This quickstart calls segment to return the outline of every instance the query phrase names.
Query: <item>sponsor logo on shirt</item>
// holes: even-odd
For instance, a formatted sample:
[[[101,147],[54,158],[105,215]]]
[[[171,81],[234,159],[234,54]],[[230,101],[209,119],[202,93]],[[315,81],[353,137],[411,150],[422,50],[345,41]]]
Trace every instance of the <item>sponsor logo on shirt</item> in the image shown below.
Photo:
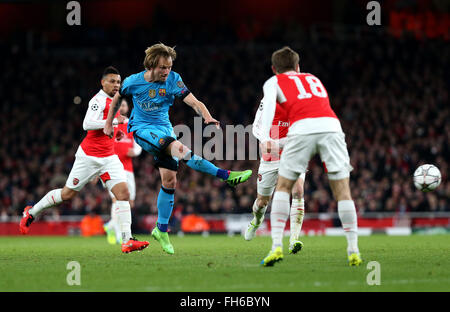
[[[145,111],[149,112],[157,110],[161,108],[161,105],[159,105],[153,102],[142,102],[137,104]]]

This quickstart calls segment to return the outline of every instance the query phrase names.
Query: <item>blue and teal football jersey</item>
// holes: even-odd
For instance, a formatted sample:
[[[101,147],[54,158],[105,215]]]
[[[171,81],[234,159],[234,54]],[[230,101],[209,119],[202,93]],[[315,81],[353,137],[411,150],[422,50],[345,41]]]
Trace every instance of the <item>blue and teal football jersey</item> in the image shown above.
[[[149,82],[144,79],[145,70],[141,72],[134,74],[126,78],[123,82],[120,92],[122,96],[131,96],[134,106],[131,113],[128,125],[128,132],[132,132],[141,129],[151,127],[163,127],[172,128],[168,113],[170,108],[173,104],[175,97],[182,98],[182,99],[190,93],[184,84],[179,74],[175,72],[171,71],[168,76],[165,82]]]

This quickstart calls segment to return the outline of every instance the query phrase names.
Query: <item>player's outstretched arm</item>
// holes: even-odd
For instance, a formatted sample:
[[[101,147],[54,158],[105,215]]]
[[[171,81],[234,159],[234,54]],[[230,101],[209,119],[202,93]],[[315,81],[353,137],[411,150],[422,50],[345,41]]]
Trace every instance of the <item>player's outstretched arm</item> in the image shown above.
[[[183,100],[186,104],[193,108],[198,114],[204,118],[204,122],[207,124],[215,124],[218,129],[220,128],[220,122],[213,118],[204,104],[200,101],[191,93],[190,92]]]
[[[113,126],[113,120],[120,106],[119,100],[120,98],[120,95],[118,91],[114,96],[110,105],[110,107],[106,121],[106,122],[105,126],[103,130],[104,134],[111,138],[112,138],[114,133]]]

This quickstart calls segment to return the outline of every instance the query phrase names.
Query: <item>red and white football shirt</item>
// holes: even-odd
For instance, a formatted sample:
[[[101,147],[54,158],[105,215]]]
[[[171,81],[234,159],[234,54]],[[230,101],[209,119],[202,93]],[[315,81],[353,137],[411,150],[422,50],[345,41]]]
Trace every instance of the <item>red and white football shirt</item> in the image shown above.
[[[112,98],[101,89],[90,101],[88,107],[83,123],[83,128],[88,132],[86,137],[83,140],[80,145],[84,152],[87,156],[102,157],[106,157],[114,155],[114,138],[110,138],[102,132],[105,126]],[[117,125],[117,118],[112,123]],[[118,111],[115,117],[120,113]]]
[[[124,167],[125,171],[133,172],[133,166],[132,157],[128,156],[129,151],[131,148],[134,152],[135,156],[139,155],[141,153],[142,149],[134,140],[132,131],[131,133],[127,133],[127,127],[128,123],[119,124],[115,129],[114,136],[115,139],[118,130],[124,131],[125,136],[120,140],[114,139],[114,151],[118,156]]]
[[[280,144],[286,136],[288,132],[289,126],[285,109],[277,103],[275,113],[270,131],[270,138],[279,142],[280,148],[278,155],[273,155],[266,153],[262,153],[262,160],[267,162],[274,161],[279,161],[282,150],[282,144]],[[263,102],[262,102],[258,109],[253,124],[252,131],[255,137],[261,141],[262,117]]]
[[[342,132],[341,125],[335,113],[331,108],[327,92],[325,88],[318,78],[311,74],[307,73],[300,73],[291,71],[285,73],[276,75],[267,80],[263,86],[264,96],[262,103],[262,116],[261,141],[264,142],[270,140],[271,126],[275,118],[275,114],[279,106],[285,110],[289,124],[288,135],[297,134],[303,135],[308,134],[328,132]]]

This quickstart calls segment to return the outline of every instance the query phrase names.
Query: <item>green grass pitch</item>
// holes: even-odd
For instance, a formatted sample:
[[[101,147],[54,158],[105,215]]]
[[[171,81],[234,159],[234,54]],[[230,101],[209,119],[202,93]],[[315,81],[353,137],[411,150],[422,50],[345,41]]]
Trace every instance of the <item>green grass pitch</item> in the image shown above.
[[[289,255],[287,251],[288,240],[285,236],[284,260],[271,267],[261,267],[259,263],[269,251],[271,241],[270,237],[257,237],[249,243],[240,236],[212,235],[208,237],[189,235],[182,237],[170,236],[176,251],[174,255],[164,254],[158,243],[149,236],[139,236],[139,240],[148,239],[151,245],[141,252],[122,254],[118,245],[108,245],[105,237],[40,237],[34,236],[0,237],[0,292],[41,291],[133,291],[156,292],[257,292],[268,291],[272,292],[371,291],[450,291],[450,235],[437,235],[388,236],[378,235],[359,237],[359,244],[364,263],[358,267],[348,267],[346,255],[346,242],[344,237],[310,236],[302,237],[305,247],[298,255]],[[78,261],[81,266],[81,285],[68,286],[66,279],[70,271],[66,268],[69,261]],[[366,267],[371,260],[380,263],[380,285],[368,285],[366,279],[371,270]]]

